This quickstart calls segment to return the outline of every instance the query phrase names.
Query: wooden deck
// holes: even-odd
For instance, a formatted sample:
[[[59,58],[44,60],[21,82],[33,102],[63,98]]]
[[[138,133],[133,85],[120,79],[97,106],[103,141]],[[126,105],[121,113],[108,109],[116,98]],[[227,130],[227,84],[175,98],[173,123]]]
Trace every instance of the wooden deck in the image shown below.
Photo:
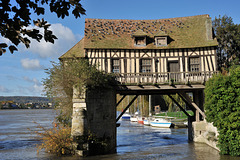
[[[118,86],[117,93],[124,95],[134,95],[167,94],[173,94],[183,92],[190,92],[200,90],[204,90],[205,86],[205,82],[214,75],[218,73],[217,71],[210,71],[208,72],[179,72],[155,73],[134,73],[116,74],[116,78],[119,82],[120,84]]]
[[[169,72],[163,73],[159,72],[153,73],[124,73],[116,74],[116,80],[125,85],[140,85],[138,84],[145,85],[154,85],[158,84],[161,85],[166,84],[170,85],[177,84],[202,84],[210,78],[215,74],[217,74],[217,71],[206,71],[204,72]]]

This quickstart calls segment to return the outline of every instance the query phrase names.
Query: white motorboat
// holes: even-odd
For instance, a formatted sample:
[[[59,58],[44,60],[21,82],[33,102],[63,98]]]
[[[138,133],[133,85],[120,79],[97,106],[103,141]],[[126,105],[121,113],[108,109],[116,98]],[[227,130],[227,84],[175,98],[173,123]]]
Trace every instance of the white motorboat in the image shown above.
[[[135,112],[134,115],[131,116],[130,121],[133,122],[138,122],[138,112]]]
[[[144,125],[150,125],[150,123],[148,119],[144,119],[143,122]]]
[[[165,119],[161,118],[158,118],[154,119],[154,120],[150,122],[150,125],[154,127],[169,128],[171,126],[171,122]]]
[[[138,120],[137,116],[131,116],[130,121],[133,122],[138,122]]]

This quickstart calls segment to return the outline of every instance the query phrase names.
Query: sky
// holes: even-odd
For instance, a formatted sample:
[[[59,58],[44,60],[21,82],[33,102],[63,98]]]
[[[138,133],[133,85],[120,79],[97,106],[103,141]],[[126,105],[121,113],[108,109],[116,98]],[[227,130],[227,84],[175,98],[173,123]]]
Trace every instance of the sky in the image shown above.
[[[31,47],[27,49],[22,45],[18,46],[18,51],[12,54],[8,51],[0,57],[0,96],[44,96],[42,80],[48,76],[45,72],[45,69],[51,68],[52,64],[51,62],[58,62],[58,58],[72,47],[84,37],[84,26],[85,18],[114,19],[132,19],[136,20],[157,19],[192,16],[196,15],[209,14],[212,19],[216,17],[226,15],[232,17],[234,24],[240,24],[240,12],[239,8],[240,4],[240,0],[203,0],[199,1],[193,0],[170,0],[166,1],[158,0],[82,0],[81,3],[86,10],[86,15],[77,19],[72,15],[64,19],[58,18],[55,14],[48,11],[48,7],[46,7],[46,15],[38,17],[32,16],[32,19],[43,18],[51,24],[51,29],[58,38],[58,40],[53,44],[42,41],[39,43],[33,40],[32,39]],[[2,37],[0,37],[0,43],[5,42],[9,43]]]

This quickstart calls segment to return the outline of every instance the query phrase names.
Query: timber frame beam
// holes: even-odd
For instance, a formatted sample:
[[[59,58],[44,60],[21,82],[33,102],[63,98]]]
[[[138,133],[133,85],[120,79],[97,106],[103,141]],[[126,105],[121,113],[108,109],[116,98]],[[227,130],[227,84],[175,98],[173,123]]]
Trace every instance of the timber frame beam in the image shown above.
[[[184,108],[182,108],[180,104],[169,94],[168,93],[169,98],[173,100],[172,101],[185,113],[189,118],[191,116],[186,112]]]
[[[199,120],[200,122],[199,113],[205,118],[206,118],[206,116],[204,112],[197,106],[185,92],[180,92],[179,95],[180,93],[181,97],[184,97],[188,103],[189,104],[195,108],[196,110],[196,119],[197,123]]]
[[[123,95],[123,96],[116,105],[116,107],[121,103],[126,96],[127,95]]]

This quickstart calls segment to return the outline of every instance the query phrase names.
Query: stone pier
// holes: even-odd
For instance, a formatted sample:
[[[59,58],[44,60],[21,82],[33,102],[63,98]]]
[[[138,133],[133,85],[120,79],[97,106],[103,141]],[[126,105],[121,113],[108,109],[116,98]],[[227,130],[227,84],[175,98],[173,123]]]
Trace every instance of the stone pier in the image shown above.
[[[218,138],[217,138],[219,134],[216,127],[214,127],[212,123],[205,122],[207,121],[205,120],[198,122],[194,122],[192,123],[193,133],[193,141],[199,143],[204,143],[210,146],[219,151],[219,148],[217,146]]]
[[[72,131],[72,135],[74,139],[75,145],[76,154],[80,156],[96,155],[100,154],[115,153],[116,151],[116,94],[114,89],[106,88],[98,88],[89,90],[85,90],[82,94],[79,94],[79,90],[75,88],[74,90],[73,103]]]

